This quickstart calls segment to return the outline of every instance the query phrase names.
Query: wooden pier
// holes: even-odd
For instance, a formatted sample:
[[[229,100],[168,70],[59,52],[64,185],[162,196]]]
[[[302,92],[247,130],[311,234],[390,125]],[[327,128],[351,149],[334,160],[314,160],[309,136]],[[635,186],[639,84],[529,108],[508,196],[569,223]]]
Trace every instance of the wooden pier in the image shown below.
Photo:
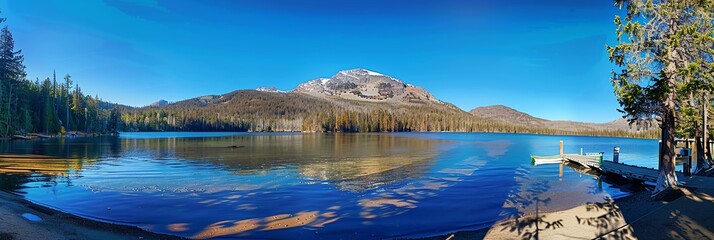
[[[642,181],[656,182],[659,174],[658,170],[651,168],[642,167],[624,164],[622,163],[616,163],[609,161],[603,161],[602,168],[605,173],[618,174],[629,179],[633,179],[637,180]]]
[[[617,163],[610,161],[603,161],[601,164],[601,168],[604,173],[613,174],[617,174],[632,180],[652,182],[656,182],[659,175],[659,170],[652,168],[630,165],[621,163]],[[681,172],[676,172],[678,179],[684,179],[686,176]]]
[[[603,160],[600,158],[593,156],[588,156],[576,154],[564,154],[563,159],[605,174],[615,174],[620,175],[628,179],[643,182],[656,182],[659,174],[658,169],[631,165],[620,163],[616,163],[612,161]],[[679,179],[683,179],[686,176],[681,172],[676,172]]]
[[[564,161],[571,162],[576,164],[596,171],[603,174],[614,174],[622,176],[633,181],[646,182],[656,182],[659,175],[659,170],[652,168],[630,165],[611,161],[603,160],[602,156],[594,155],[570,154],[563,154],[563,143],[561,140],[560,145],[560,154],[563,158]],[[682,172],[676,172],[678,179],[684,179],[686,175]],[[690,160],[690,157],[677,157],[677,161]],[[619,148],[615,148],[615,156],[616,160],[619,152]]]
[[[600,171],[602,171],[601,167],[602,157],[603,156],[590,156],[575,154],[563,154],[563,158],[568,161],[576,163],[585,167],[587,167]]]

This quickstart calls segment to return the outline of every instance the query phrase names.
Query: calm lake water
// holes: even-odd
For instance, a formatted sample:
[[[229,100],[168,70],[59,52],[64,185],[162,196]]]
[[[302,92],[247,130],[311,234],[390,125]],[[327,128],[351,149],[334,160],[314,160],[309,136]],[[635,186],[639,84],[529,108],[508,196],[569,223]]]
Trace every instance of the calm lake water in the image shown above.
[[[265,133],[124,133],[119,137],[108,137],[1,142],[1,153],[48,155],[50,159],[0,159],[0,188],[19,194],[34,202],[84,217],[104,221],[138,226],[146,230],[195,238],[346,239],[374,239],[429,236],[486,227],[498,220],[534,211],[537,204],[540,211],[552,211],[572,208],[586,202],[626,196],[629,190],[589,174],[583,169],[567,166],[553,165],[531,166],[530,154],[543,155],[557,154],[560,139],[564,141],[566,152],[605,152],[605,159],[612,159],[613,146],[621,147],[621,162],[656,168],[657,141],[641,139],[510,134],[454,133],[337,134]]]

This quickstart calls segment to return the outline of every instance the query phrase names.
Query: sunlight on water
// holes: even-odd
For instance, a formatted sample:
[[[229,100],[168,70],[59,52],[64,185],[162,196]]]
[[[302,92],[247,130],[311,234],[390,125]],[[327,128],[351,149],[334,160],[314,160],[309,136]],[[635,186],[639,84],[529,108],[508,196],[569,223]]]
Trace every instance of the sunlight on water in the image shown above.
[[[107,137],[4,142],[0,144],[0,186],[3,190],[16,192],[33,201],[92,219],[138,226],[147,230],[194,238],[233,237],[290,239],[300,238],[321,239],[365,239],[438,235],[451,231],[484,227],[498,220],[533,212],[537,206],[541,212],[568,209],[587,202],[624,196],[629,192],[599,178],[590,170],[570,165],[530,166],[530,154],[545,155],[557,153],[559,140],[565,141],[567,152],[606,152],[606,160],[611,158],[613,145],[621,148],[621,161],[644,166],[656,166],[657,141],[636,139],[502,134],[442,133],[355,134],[246,133],[128,133],[119,138]]]

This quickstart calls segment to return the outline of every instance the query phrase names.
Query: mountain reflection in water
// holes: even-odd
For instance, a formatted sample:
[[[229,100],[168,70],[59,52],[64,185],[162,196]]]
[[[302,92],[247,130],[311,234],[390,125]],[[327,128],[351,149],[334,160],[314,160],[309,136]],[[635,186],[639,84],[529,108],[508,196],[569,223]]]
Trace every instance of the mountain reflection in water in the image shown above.
[[[553,210],[572,207],[583,202],[624,195],[627,190],[612,187],[609,183],[567,167],[559,174],[559,166],[530,166],[529,154],[543,154],[550,149],[557,150],[558,140],[564,137],[504,134],[403,133],[397,134],[208,133],[126,133],[119,137],[108,137],[0,142],[0,188],[18,193],[33,201],[81,216],[98,220],[138,226],[147,230],[194,238],[235,237],[285,239],[373,239],[435,235],[461,229],[479,228],[501,219],[520,215],[532,211],[534,199],[546,199],[541,209]],[[566,141],[596,150],[616,144],[622,146],[645,146],[644,155],[649,154],[650,142],[630,139],[594,139],[587,137],[565,137]],[[593,145],[598,140],[607,143]]]

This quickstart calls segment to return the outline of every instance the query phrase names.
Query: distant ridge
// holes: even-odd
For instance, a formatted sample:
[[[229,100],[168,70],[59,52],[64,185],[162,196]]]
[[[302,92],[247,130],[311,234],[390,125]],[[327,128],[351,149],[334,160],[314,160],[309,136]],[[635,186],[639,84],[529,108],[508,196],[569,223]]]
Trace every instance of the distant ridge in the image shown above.
[[[535,117],[503,105],[480,107],[467,112],[450,103],[439,100],[427,90],[391,76],[362,68],[339,71],[331,77],[317,78],[300,84],[292,91],[283,91],[273,87],[261,87],[254,90],[239,90],[219,95],[207,95],[169,103],[163,99],[147,107],[122,109],[122,117],[127,121],[124,129],[128,131],[296,131],[319,132],[386,132],[405,131],[454,132],[498,132],[585,135],[596,135],[652,137],[652,132],[633,131],[623,119],[607,123],[585,123],[569,121],[552,121]]]
[[[638,129],[637,126],[630,126],[625,119],[619,119],[604,123],[591,123],[571,121],[545,120],[547,119],[538,118],[503,105],[494,105],[490,106],[478,107],[468,111],[473,115],[481,118],[505,123],[509,123],[521,126],[533,128],[540,128],[555,129],[569,131],[610,131],[615,130],[640,132],[641,131],[648,131],[653,129],[653,127],[642,129]],[[656,124],[652,124],[652,126],[656,126]]]

